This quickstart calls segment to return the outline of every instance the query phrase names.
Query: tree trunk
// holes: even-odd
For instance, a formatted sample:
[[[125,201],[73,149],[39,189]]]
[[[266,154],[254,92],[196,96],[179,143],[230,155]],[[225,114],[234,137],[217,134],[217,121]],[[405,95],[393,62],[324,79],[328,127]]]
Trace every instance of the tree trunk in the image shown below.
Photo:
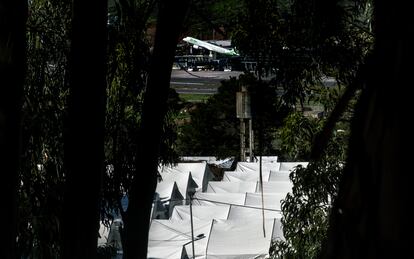
[[[71,53],[69,62],[70,84],[70,95],[68,101],[68,114],[65,126],[65,154],[66,182],[62,223],[62,258],[96,258],[98,232],[99,228],[101,179],[103,171],[104,145],[104,127],[106,80],[107,1],[91,0],[86,1],[78,0],[73,0],[72,36]]]
[[[5,0],[0,2],[0,174],[2,186],[0,188],[0,202],[1,206],[0,221],[2,223],[2,235],[0,249],[0,258],[10,259],[16,257],[17,211],[18,205],[17,199],[18,179],[20,142],[21,110],[21,105],[25,74],[26,60],[26,48],[25,29],[27,17],[27,1]]]
[[[414,175],[412,164],[413,134],[414,126],[409,120],[412,116],[412,82],[407,82],[406,78],[412,76],[414,56],[414,41],[411,36],[414,35],[414,28],[410,23],[414,13],[409,2],[400,1],[394,2],[374,1],[374,16],[376,40],[372,59],[368,65],[370,69],[366,86],[363,90],[353,123],[348,158],[338,197],[331,214],[328,238],[323,251],[323,258],[414,258],[412,246],[414,242],[414,212],[412,208]]]
[[[157,171],[160,140],[164,118],[167,111],[167,102],[170,83],[171,71],[178,39],[183,21],[189,4],[189,0],[165,0],[160,2],[160,5],[155,42],[149,74],[147,87],[144,98],[144,103],[141,124],[140,140],[136,167],[137,173],[135,177],[129,199],[129,204],[127,214],[127,218],[124,219],[126,240],[124,250],[124,258],[133,259],[137,259],[146,258],[150,215],[152,203],[157,181]]]

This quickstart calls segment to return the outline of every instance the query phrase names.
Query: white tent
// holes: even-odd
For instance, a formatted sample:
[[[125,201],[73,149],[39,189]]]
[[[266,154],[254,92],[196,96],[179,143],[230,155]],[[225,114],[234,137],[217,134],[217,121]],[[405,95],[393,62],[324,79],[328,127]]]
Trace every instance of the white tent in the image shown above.
[[[252,172],[259,172],[260,167],[260,163],[258,162],[238,162],[236,167],[235,171]],[[280,167],[280,163],[274,162],[263,162],[262,165],[262,172],[273,170],[271,171],[278,171]]]
[[[296,166],[300,165],[304,167],[308,167],[306,166],[310,163],[308,162],[281,162],[280,164],[280,168],[277,170],[284,171],[292,171]]]
[[[159,171],[163,179],[165,175],[170,174],[188,173],[191,172],[192,178],[196,182],[198,186],[197,191],[205,191],[207,187],[208,182],[213,179],[214,176],[211,171],[209,167],[205,161],[201,162],[187,163],[178,163],[174,166],[159,166]]]
[[[212,259],[240,259],[265,258],[268,256],[274,224],[274,220],[269,219],[265,221],[265,229],[270,232],[264,238],[262,227],[262,219],[246,221],[240,220],[213,221],[213,223],[207,248],[207,258]]]
[[[278,159],[278,157],[276,156],[262,156],[262,162],[265,163],[276,163]],[[255,162],[259,162],[260,161],[260,157],[258,156],[256,157],[255,158]],[[254,161],[249,161],[252,162]]]
[[[289,174],[290,176],[290,171],[270,171],[269,179],[268,180],[269,182],[276,181],[290,181]]]
[[[163,172],[165,173],[161,173],[162,181],[161,183],[172,183],[176,182],[178,188],[180,192],[183,196],[184,198],[187,202],[185,203],[188,203],[189,192],[195,192],[198,187],[197,183],[193,180],[192,173],[188,172],[182,172],[170,173],[172,172],[167,173]]]
[[[262,212],[261,208],[256,207],[235,206],[231,206],[228,216],[228,220],[244,220],[257,219],[261,219],[262,217]],[[281,218],[282,216],[280,211],[273,210],[269,209],[264,209],[265,219],[268,219]]]
[[[243,181],[239,182],[220,182],[210,181],[207,188],[207,193],[239,193],[254,192],[257,188],[257,182],[247,182]]]
[[[226,171],[224,173],[222,181],[225,182],[233,182],[254,181],[259,181],[260,177],[259,171],[251,171],[247,172],[241,171]],[[267,181],[269,180],[270,170],[266,170],[268,171],[262,171],[262,177],[263,181]]]
[[[263,194],[264,202],[264,207],[268,209],[277,210],[281,211],[281,201],[286,197],[286,193],[265,193]],[[261,208],[262,206],[262,201],[261,194],[259,193],[247,193],[246,196],[245,205],[247,206]]]
[[[189,220],[154,220],[151,222],[148,239],[148,258],[177,259],[181,259],[185,251],[184,247],[192,242],[191,229],[191,224]],[[195,249],[196,255],[201,256],[205,255],[206,248],[212,226],[212,221],[207,221],[193,220],[194,227]],[[189,255],[193,255],[191,249]]]
[[[176,182],[158,182],[156,189],[156,196],[159,199],[155,199],[153,205],[153,209],[152,218],[156,218],[161,219],[170,217],[175,206],[183,204],[184,198],[178,188]]]
[[[245,201],[246,195],[245,193],[201,193],[197,192],[194,196],[193,204],[195,205],[199,205],[203,206],[207,205],[224,206],[232,204],[240,205],[244,205]]]
[[[222,219],[227,219],[229,213],[230,205],[221,206],[211,205],[207,205],[203,206],[192,206],[193,219],[203,220]],[[191,220],[190,213],[190,208],[188,204],[184,206],[177,206],[175,207],[170,220]]]
[[[263,182],[263,193],[283,193],[285,194],[292,191],[293,184],[291,183],[293,182],[278,181],[275,181],[271,182]],[[257,184],[256,193],[260,193],[261,191],[260,185],[259,183]]]

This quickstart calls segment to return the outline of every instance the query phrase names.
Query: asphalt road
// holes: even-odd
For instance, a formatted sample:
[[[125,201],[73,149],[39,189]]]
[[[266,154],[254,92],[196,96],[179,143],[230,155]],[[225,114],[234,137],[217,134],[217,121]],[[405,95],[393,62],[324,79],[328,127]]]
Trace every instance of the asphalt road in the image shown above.
[[[217,88],[219,87],[222,80],[227,80],[231,77],[238,77],[243,72],[237,71],[191,71],[193,72],[182,70],[173,70],[171,75],[171,79],[170,83],[171,87],[175,89],[179,94],[213,94],[217,93]]]
[[[217,89],[220,85],[222,80],[227,80],[231,77],[237,77],[244,72],[238,71],[191,71],[193,72],[182,70],[172,70],[170,85],[173,88],[180,94],[213,94],[217,93]],[[332,78],[324,78],[322,81],[325,86],[331,87],[336,85],[336,81]]]

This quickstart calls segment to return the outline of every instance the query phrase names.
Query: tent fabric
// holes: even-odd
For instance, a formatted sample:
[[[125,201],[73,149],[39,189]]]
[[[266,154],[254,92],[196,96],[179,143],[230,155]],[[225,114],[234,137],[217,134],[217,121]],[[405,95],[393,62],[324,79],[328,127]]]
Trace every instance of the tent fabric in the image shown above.
[[[264,207],[267,209],[277,210],[281,210],[281,202],[284,198],[285,200],[286,194],[284,193],[264,193],[263,198],[264,196]],[[261,194],[259,193],[246,193],[246,198],[244,206],[245,205],[250,207],[254,207],[261,208],[262,206],[262,201]]]
[[[194,195],[193,204],[194,205],[205,206],[207,205],[224,206],[232,204],[239,205],[244,205],[245,201],[246,195],[245,193],[199,193],[199,192]]]
[[[164,173],[166,172],[162,173],[161,172],[162,182],[171,183],[176,183],[178,188],[180,192],[183,196],[186,201],[187,201],[189,196],[189,192],[194,192],[198,189],[198,185],[197,184],[194,180],[192,176],[192,173],[188,172]]]
[[[187,173],[191,172],[192,177],[198,186],[197,191],[205,191],[207,187],[208,182],[214,178],[213,174],[205,161],[200,162],[178,163],[173,166],[159,166],[159,171],[162,177],[167,174]]]
[[[165,218],[167,217],[162,217],[162,213],[168,214],[167,218],[171,216],[173,209],[176,205],[180,205],[184,203],[184,198],[179,190],[176,182],[161,182],[157,184],[155,195],[159,197],[155,199],[153,210],[154,210],[152,214],[154,218]],[[166,212],[160,212],[164,210]]]
[[[254,163],[246,162],[238,162],[236,167],[235,171],[252,172],[259,171],[260,167],[260,163],[258,162],[252,162]],[[280,163],[276,162],[272,163],[266,163],[262,162],[262,172],[273,170],[271,171],[279,171],[280,169]]]
[[[285,194],[292,191],[293,184],[290,182],[274,181],[276,182],[263,182],[263,193],[285,193]],[[260,186],[259,182],[257,185],[256,192],[257,193],[261,193]]]
[[[304,167],[307,167],[309,163],[310,162],[281,162],[280,165],[279,171],[292,171],[296,166],[300,165]]]
[[[208,185],[206,193],[239,193],[254,192],[257,188],[257,182],[249,182],[245,181],[239,182],[224,182],[220,181],[220,182],[211,181]]]
[[[258,208],[232,206],[229,213],[228,220],[243,220],[247,222],[262,220],[263,217],[262,210]],[[281,212],[267,209],[265,209],[264,212],[265,220],[275,220],[275,225],[274,223],[273,229],[266,229],[266,235],[272,235],[271,237],[272,241],[280,240],[284,240],[282,226],[280,220],[282,216]]]
[[[220,206],[210,205],[210,206],[207,205],[203,206],[192,206],[193,219],[202,220],[225,219],[229,216],[230,205]],[[190,213],[190,208],[188,204],[184,206],[177,206],[175,207],[170,220],[191,220]]]
[[[207,249],[207,258],[222,259],[240,259],[265,258],[268,256],[272,233],[274,225],[274,220],[270,219],[265,221],[265,229],[269,230],[270,234],[267,234],[264,238],[262,227],[262,219],[255,220],[250,220],[246,221],[240,220],[228,220],[224,221],[214,220],[213,222]]]
[[[231,206],[228,216],[228,220],[239,220],[262,219],[262,209],[258,207],[254,208],[255,207],[235,206]],[[281,218],[282,216],[281,212],[279,211],[268,209],[264,209],[265,219],[268,219]]]
[[[231,157],[223,159],[217,159],[216,157],[210,156],[182,156],[184,157],[180,157],[180,160],[184,162],[197,162],[204,161],[209,165],[214,165],[221,168],[230,168],[233,163],[235,159],[234,157]]]
[[[290,182],[290,177],[289,179],[290,171],[270,171],[269,177],[268,180],[269,182],[278,181],[283,181]]]
[[[259,171],[252,171],[248,172],[240,171],[228,171],[223,173],[223,182],[236,182],[255,181],[259,181],[260,177]],[[269,177],[271,172],[270,170],[266,171],[262,171],[262,177],[263,181],[269,181]]]
[[[274,163],[278,162],[278,156],[262,156],[262,163]],[[253,162],[258,162],[260,161],[260,157],[258,156],[256,157],[255,157],[254,161],[250,161]]]
[[[148,253],[148,258],[157,259],[178,259],[193,258],[190,208],[188,204],[190,191],[195,191],[192,201],[192,210],[194,226],[194,243],[195,253],[194,258],[201,259],[253,259],[268,258],[271,241],[284,240],[281,219],[281,202],[292,189],[293,185],[289,177],[293,168],[298,165],[307,166],[308,162],[277,162],[277,157],[267,157],[262,159],[264,214],[266,235],[264,237],[263,228],[262,195],[259,180],[259,162],[239,162],[235,171],[225,171],[222,182],[211,181],[213,175],[206,164],[214,162],[214,157],[186,157],[187,161],[196,160],[203,160],[204,162],[179,163],[171,167],[159,167],[159,171],[164,181],[158,183],[153,206],[161,211],[166,204],[165,209],[169,209],[166,220],[152,219],[149,232]],[[175,200],[182,203],[173,204]]]
[[[192,243],[191,228],[191,224],[190,220],[154,220],[151,222],[148,239],[148,258],[181,259],[183,254],[184,246]],[[195,244],[195,251],[196,255],[201,256],[205,255],[206,248],[212,226],[212,221],[193,220]]]

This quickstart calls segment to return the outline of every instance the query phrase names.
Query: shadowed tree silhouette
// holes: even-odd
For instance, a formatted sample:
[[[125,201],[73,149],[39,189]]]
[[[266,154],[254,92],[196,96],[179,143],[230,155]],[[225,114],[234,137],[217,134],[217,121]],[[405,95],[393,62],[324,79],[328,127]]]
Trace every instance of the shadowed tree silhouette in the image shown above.
[[[412,97],[409,87],[413,84],[405,79],[413,72],[414,45],[414,29],[409,23],[414,12],[409,2],[399,1],[391,4],[383,1],[374,1],[374,22],[375,44],[372,59],[368,64],[366,82],[361,95],[352,127],[349,150],[346,167],[340,186],[338,198],[333,208],[330,220],[330,230],[322,258],[414,258],[412,246],[414,239],[412,234],[414,213],[411,207],[413,197],[412,188],[414,176],[411,164],[413,141],[413,124],[408,121],[412,116]]]
[[[157,173],[158,159],[160,151],[160,140],[162,132],[162,127],[167,110],[167,104],[171,73],[176,47],[184,18],[188,8],[189,0],[165,0],[160,2],[158,20],[156,30],[156,35],[149,73],[147,86],[144,98],[138,155],[136,162],[137,173],[133,180],[132,190],[129,197],[129,204],[127,212],[127,217],[124,218],[126,240],[124,250],[124,257],[129,259],[142,258],[146,258],[150,215],[152,203],[157,181]]]
[[[27,1],[19,1],[8,0],[0,2],[0,172],[2,185],[0,189],[0,202],[2,209],[0,216],[0,221],[4,223],[0,248],[0,258],[15,258],[16,254],[16,245],[15,247],[17,224],[17,193],[18,179],[20,135],[21,113],[21,100],[24,82],[26,54],[25,47],[25,25],[27,17]]]
[[[96,258],[99,223],[101,178],[103,170],[104,142],[105,93],[106,83],[107,2],[98,0],[92,1],[73,0],[72,40],[69,69],[70,77],[70,95],[68,101],[68,114],[65,129],[65,153],[66,183],[62,222],[62,258]]]

